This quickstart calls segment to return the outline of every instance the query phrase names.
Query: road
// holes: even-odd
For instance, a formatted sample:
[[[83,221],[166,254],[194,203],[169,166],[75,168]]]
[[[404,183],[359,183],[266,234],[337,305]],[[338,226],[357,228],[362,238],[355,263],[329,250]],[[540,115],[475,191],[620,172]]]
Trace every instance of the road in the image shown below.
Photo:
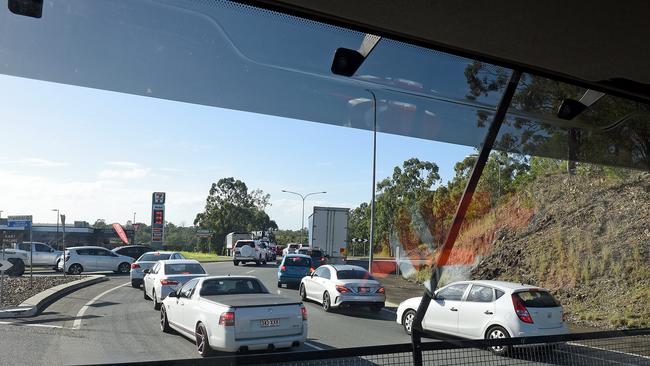
[[[163,334],[159,329],[159,313],[153,310],[152,302],[143,299],[142,291],[131,287],[127,277],[111,275],[108,281],[79,290],[52,304],[38,317],[0,322],[2,341],[0,348],[0,365],[57,365],[193,358],[197,356],[193,343],[179,335]],[[388,308],[377,314],[362,310],[337,313],[325,313],[318,304],[307,302],[310,330],[309,341],[300,350],[309,350],[400,343],[410,342],[409,338],[395,322],[395,314]],[[297,289],[277,289],[276,266],[271,264],[264,266],[233,266],[231,262],[203,264],[207,271],[214,275],[256,275],[270,290],[289,297],[299,298]]]

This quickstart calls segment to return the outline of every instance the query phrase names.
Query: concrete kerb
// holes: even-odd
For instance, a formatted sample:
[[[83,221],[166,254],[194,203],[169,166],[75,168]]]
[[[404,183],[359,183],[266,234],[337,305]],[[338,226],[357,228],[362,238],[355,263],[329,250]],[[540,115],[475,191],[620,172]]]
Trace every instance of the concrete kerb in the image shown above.
[[[0,310],[0,318],[10,318],[29,317],[37,315],[53,302],[70,293],[82,288],[101,282],[110,280],[104,275],[91,275],[83,279],[70,282],[65,284],[59,285],[43,291],[26,300],[18,306],[14,308]]]

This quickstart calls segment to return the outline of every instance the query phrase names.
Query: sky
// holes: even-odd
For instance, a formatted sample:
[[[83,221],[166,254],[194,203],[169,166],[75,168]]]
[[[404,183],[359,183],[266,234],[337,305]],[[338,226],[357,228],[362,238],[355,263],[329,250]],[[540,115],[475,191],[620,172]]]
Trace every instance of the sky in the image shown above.
[[[0,75],[0,125],[2,129],[0,149],[0,208],[2,216],[32,214],[36,223],[54,223],[56,218],[55,208],[67,215],[67,221],[83,220],[92,223],[97,219],[125,224],[136,212],[136,221],[149,223],[151,219],[151,194],[155,191],[167,192],[166,219],[178,225],[191,225],[197,213],[202,212],[210,185],[224,177],[234,177],[245,182],[250,190],[260,189],[271,195],[271,206],[266,210],[282,229],[299,229],[301,221],[301,201],[299,197],[280,192],[284,189],[304,193],[324,190],[326,194],[309,197],[305,206],[306,218],[314,205],[353,208],[371,199],[372,135],[370,131],[192,104]],[[390,175],[394,167],[410,157],[437,162],[443,182],[452,178],[454,163],[474,152],[475,148],[380,133],[377,139],[377,181]]]

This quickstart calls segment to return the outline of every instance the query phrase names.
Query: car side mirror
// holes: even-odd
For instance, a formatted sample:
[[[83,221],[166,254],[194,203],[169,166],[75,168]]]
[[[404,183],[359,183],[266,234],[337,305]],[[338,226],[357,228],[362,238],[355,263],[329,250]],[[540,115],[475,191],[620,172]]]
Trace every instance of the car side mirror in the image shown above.
[[[144,274],[148,274],[152,271],[149,269],[144,269],[143,272]]]
[[[168,294],[168,297],[176,298],[180,297],[178,293],[176,291],[172,291],[172,292]]]

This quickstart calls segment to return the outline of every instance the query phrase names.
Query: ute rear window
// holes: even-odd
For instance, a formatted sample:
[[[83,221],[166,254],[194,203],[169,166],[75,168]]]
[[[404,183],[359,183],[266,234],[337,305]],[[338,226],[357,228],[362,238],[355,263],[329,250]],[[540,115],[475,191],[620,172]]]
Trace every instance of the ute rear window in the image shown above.
[[[200,291],[201,296],[223,295],[246,294],[259,294],[268,293],[258,280],[254,279],[241,279],[234,278],[230,279],[213,279],[204,281]]]
[[[525,291],[514,294],[519,297],[527,308],[540,308],[555,307],[559,307],[560,305],[554,297],[549,293],[545,291]]]
[[[170,255],[171,254],[164,254],[158,253],[156,254],[152,253],[150,254],[145,254],[137,261],[152,261],[165,260],[169,259]]]

